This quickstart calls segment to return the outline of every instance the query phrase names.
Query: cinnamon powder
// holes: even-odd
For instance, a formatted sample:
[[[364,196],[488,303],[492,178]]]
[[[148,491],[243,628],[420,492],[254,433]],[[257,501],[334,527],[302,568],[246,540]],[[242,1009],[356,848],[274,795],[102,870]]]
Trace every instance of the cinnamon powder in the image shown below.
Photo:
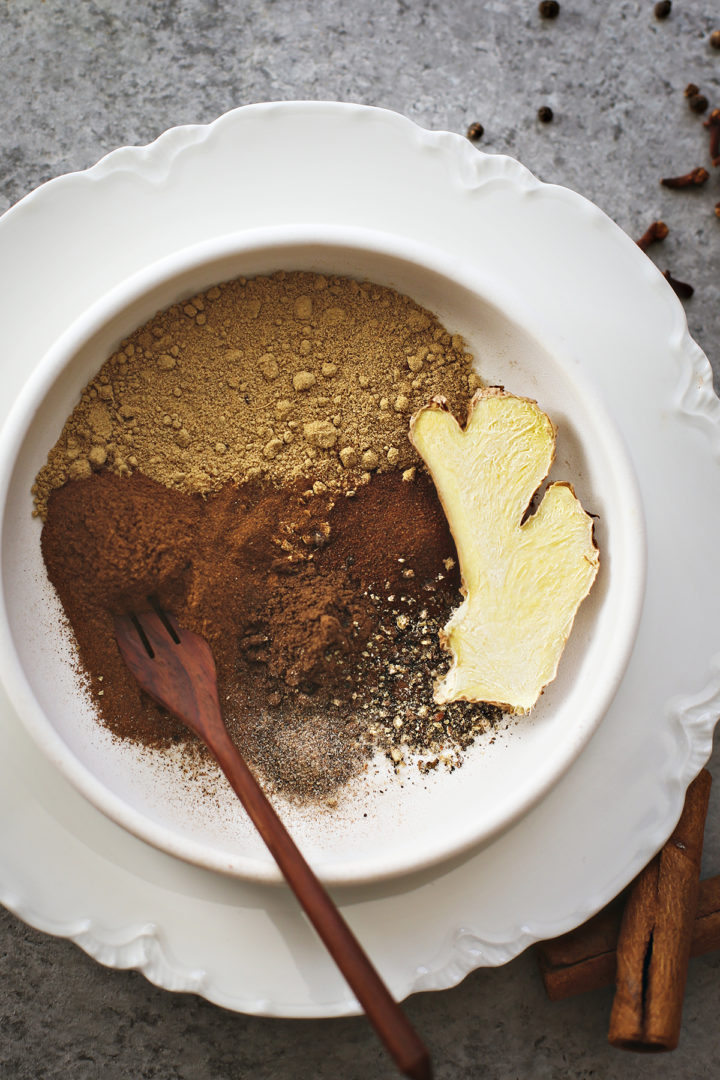
[[[460,750],[497,718],[494,710],[459,702],[440,712],[432,701],[433,682],[446,663],[436,636],[458,598],[459,581],[453,543],[431,482],[423,475],[410,485],[396,471],[380,475],[350,498],[316,494],[304,482],[281,488],[264,483],[228,484],[208,499],[171,490],[138,472],[127,478],[103,472],[53,491],[42,536],[43,557],[77,639],[79,657],[101,720],[117,736],[155,747],[193,738],[141,692],[123,664],[113,636],[112,612],[147,609],[151,594],[175,614],[181,625],[204,635],[213,648],[228,727],[243,752],[270,785],[290,796],[328,799],[380,748],[398,764],[410,750],[432,756]]]

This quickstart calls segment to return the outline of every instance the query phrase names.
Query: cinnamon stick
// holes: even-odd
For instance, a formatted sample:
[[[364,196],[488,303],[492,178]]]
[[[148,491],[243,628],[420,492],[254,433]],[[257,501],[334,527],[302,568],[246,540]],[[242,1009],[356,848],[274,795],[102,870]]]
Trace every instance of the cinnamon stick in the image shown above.
[[[583,925],[560,937],[539,943],[537,947],[538,963],[548,997],[554,1001],[564,999],[614,982],[616,969],[616,949],[622,916],[624,892]]]
[[[678,1044],[682,1013],[682,1006],[699,892],[700,863],[711,781],[710,774],[704,769],[689,787],[682,816],[668,843],[635,880],[623,913],[617,948],[616,992],[611,1015],[608,1039],[612,1045],[624,1049],[653,1052],[673,1050]]]
[[[539,943],[536,947],[538,963],[548,997],[554,1002],[613,984],[616,976],[617,945],[625,892],[604,909],[580,927],[560,937]],[[692,934],[690,956],[697,956],[720,949],[720,875],[700,882],[698,904]]]

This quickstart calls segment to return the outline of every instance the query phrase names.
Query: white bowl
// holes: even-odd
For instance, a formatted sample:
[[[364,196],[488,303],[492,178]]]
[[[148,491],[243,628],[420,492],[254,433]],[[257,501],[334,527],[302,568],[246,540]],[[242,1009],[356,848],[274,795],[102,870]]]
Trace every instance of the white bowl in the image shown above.
[[[459,771],[422,775],[411,769],[401,783],[382,761],[369,775],[352,782],[336,810],[321,812],[276,801],[280,812],[321,878],[331,885],[377,880],[419,869],[491,839],[526,813],[572,764],[600,722],[622,678],[635,637],[645,587],[645,541],[643,517],[634,474],[620,436],[571,355],[561,355],[556,332],[527,307],[519,312],[488,277],[430,248],[396,236],[339,227],[299,226],[256,230],[203,243],[146,268],[93,305],[47,353],[24,388],[0,436],[0,676],[27,729],[48,757],[95,806],[124,828],[170,854],[208,868],[255,880],[278,881],[280,873],[220,776],[212,799],[202,792],[208,783],[188,780],[172,752],[146,751],[114,739],[94,718],[91,703],[74,670],[72,646],[61,626],[61,608],[45,573],[40,551],[40,522],[32,517],[31,484],[85,385],[120,341],[159,310],[224,280],[282,269],[333,272],[390,285],[435,312],[448,329],[465,337],[483,380],[536,400],[558,426],[557,456],[550,479],[569,479],[586,509],[595,514],[601,569],[590,596],[582,603],[557,676],[529,717],[518,719],[501,738],[478,740]],[[526,320],[536,329],[533,336],[523,327]]]

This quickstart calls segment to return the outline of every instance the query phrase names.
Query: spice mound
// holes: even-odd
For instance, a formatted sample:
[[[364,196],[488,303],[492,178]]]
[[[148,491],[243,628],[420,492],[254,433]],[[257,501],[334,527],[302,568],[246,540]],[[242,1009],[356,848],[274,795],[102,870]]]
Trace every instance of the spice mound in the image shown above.
[[[499,710],[458,700],[440,708],[433,704],[433,684],[447,664],[437,634],[458,599],[459,581],[454,545],[432,484],[424,474],[408,484],[397,471],[381,474],[350,498],[318,494],[298,483],[279,488],[260,481],[227,484],[210,498],[173,491],[138,472],[127,478],[103,472],[58,488],[51,496],[41,542],[45,564],[74,631],[80,659],[103,722],[118,736],[157,748],[193,738],[143,693],[122,662],[113,636],[112,613],[147,607],[147,596],[156,596],[184,626],[203,635],[212,646],[228,728],[250,762],[278,792],[301,798],[326,798],[364,768],[378,749],[397,765],[415,754],[421,770],[459,763],[462,750],[500,718]]]
[[[351,489],[380,471],[410,469],[418,460],[407,438],[408,417],[434,395],[442,393],[461,413],[479,382],[461,336],[449,334],[432,314],[392,289],[350,279],[281,271],[269,277],[232,280],[159,313],[119,346],[84,391],[33,485],[36,512],[44,517],[50,492],[70,479],[82,479],[101,469],[125,476],[137,469],[167,486],[186,492],[214,492],[229,481],[240,482],[263,475],[280,484],[307,475],[334,490]]]
[[[456,551],[435,491],[408,436],[409,417],[435,395],[442,395],[461,419],[479,382],[461,336],[450,334],[432,314],[392,289],[346,278],[280,271],[270,276],[225,282],[161,312],[120,344],[83,391],[34,484],[35,513],[44,519],[41,551],[75,636],[78,658],[100,720],[117,736],[151,748],[181,743],[191,760],[201,753],[190,735],[142,694],[121,660],[113,635],[112,614],[145,608],[153,595],[186,627],[207,637],[216,659],[221,699],[230,733],[269,786],[292,799],[331,801],[381,750],[397,769],[408,763],[422,771],[461,764],[464,749],[502,716],[497,709],[460,700],[437,706],[433,688],[448,664],[438,636],[460,598]]]

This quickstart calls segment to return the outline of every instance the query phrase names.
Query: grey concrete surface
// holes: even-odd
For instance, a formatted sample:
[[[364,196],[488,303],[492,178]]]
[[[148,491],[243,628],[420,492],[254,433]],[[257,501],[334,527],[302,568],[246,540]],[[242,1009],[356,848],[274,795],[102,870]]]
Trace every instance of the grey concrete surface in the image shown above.
[[[709,32],[720,26],[717,0],[675,0],[669,20],[656,21],[652,3],[563,1],[556,22],[541,22],[534,2],[394,1],[163,0],[3,0],[0,10],[0,212],[51,176],[90,165],[116,145],[147,142],[173,124],[208,121],[239,104],[272,99],[340,99],[390,107],[429,127],[463,132],[472,120],[485,125],[484,149],[515,155],[542,178],[571,186],[596,202],[634,237],[658,216],[668,221],[672,235],[651,257],[697,288],[686,307],[691,330],[720,376],[720,223],[711,209],[720,199],[720,169],[703,190],[679,193],[662,190],[657,179],[708,163],[706,133],[683,99],[683,87],[692,80],[720,105],[720,54],[708,45]],[[0,1077],[4,1080],[246,1080],[372,1080],[394,1075],[362,1019],[287,1023],[229,1014],[195,997],[158,991],[136,973],[105,970],[68,942],[41,935],[2,911],[0,918]],[[646,1059],[614,1051],[605,1043],[611,993],[603,990],[563,1004],[548,1003],[529,954],[499,970],[476,972],[452,991],[415,997],[406,1007],[431,1046],[440,1080],[693,1078],[720,1074],[720,953],[691,963],[681,1045],[674,1054]],[[716,751],[711,767],[719,779],[708,822],[704,872],[720,873],[720,757]],[[555,122],[542,126],[535,113],[545,103],[554,108]]]

